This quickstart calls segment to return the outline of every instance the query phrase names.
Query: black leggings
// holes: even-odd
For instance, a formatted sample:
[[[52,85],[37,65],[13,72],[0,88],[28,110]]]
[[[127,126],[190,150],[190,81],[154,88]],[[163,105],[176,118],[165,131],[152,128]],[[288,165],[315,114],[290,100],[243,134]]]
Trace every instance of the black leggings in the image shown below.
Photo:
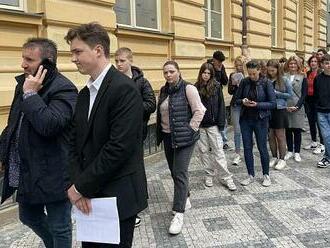
[[[300,153],[301,144],[302,138],[302,130],[299,128],[286,128],[286,138],[288,150],[288,152]]]

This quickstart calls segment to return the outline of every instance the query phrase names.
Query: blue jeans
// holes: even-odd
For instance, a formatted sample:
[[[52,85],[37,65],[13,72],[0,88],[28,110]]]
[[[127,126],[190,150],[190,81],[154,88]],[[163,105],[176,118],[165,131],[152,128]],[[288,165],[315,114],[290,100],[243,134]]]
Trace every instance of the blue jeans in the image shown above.
[[[35,204],[19,203],[19,217],[22,223],[31,228],[43,241],[46,247],[47,248],[72,248],[72,235],[71,212],[71,204],[68,199],[63,201],[61,201],[43,204]],[[47,213],[48,214],[44,213],[46,208]]]
[[[268,118],[260,120],[260,119],[257,120],[243,119],[241,117],[240,122],[241,130],[243,142],[245,160],[249,176],[255,176],[254,166],[253,149],[253,131],[255,134],[257,146],[260,154],[263,175],[269,175],[269,156],[267,146],[268,122]]]
[[[325,152],[324,157],[328,159],[330,159],[330,131],[329,133],[330,127],[330,113],[324,113],[318,112],[317,114],[318,120],[325,148]]]
[[[235,152],[238,153],[240,152],[241,140],[241,133],[239,120],[240,118],[241,106],[231,106],[231,119],[234,130],[234,136]]]
[[[227,133],[227,119],[225,122],[224,130],[222,131],[220,131],[221,136],[223,141],[223,144],[227,144],[228,140]]]

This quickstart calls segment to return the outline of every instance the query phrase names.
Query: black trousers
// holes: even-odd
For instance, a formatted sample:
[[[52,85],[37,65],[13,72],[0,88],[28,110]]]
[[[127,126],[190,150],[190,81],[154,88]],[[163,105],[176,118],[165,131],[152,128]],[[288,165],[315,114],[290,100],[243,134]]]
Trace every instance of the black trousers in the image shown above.
[[[312,97],[306,97],[306,99],[304,105],[308,120],[310,128],[310,132],[312,141],[316,142],[317,140],[317,130],[318,128],[320,143],[323,144],[323,141],[319,125],[317,119],[317,113],[315,99]]]
[[[288,152],[300,153],[302,137],[302,130],[299,128],[286,128],[286,138],[288,150]]]
[[[117,247],[122,248],[130,248],[132,245],[134,230],[136,215],[122,221],[120,221],[120,245],[110,244],[95,243],[89,242],[82,242],[82,248],[113,248]]]

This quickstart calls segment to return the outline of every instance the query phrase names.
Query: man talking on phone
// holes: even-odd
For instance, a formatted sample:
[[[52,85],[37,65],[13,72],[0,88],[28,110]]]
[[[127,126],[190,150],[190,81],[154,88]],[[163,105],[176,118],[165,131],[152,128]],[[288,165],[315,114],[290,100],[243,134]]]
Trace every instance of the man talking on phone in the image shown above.
[[[22,223],[31,228],[43,241],[47,248],[68,248],[72,246],[71,205],[67,197],[66,190],[68,186],[67,160],[64,135],[72,118],[77,96],[77,89],[71,81],[58,72],[56,67],[57,47],[53,41],[42,38],[30,38],[23,46],[21,66],[25,72],[15,78],[17,83],[7,125],[0,137],[0,161],[5,171],[1,204],[17,190],[17,200],[19,207],[19,217]]]

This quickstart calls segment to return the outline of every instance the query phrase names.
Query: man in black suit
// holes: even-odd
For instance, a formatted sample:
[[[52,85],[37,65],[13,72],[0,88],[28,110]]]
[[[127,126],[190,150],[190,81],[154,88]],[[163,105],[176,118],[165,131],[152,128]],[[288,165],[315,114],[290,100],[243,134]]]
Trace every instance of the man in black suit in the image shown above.
[[[83,242],[82,247],[131,247],[133,236],[136,214],[147,207],[147,187],[143,161],[142,138],[143,108],[142,101],[135,83],[112,66],[109,59],[110,55],[109,49],[110,45],[110,40],[106,30],[100,25],[96,23],[88,23],[69,30],[65,38],[69,45],[72,53],[72,62],[76,64],[80,73],[91,76],[86,85],[79,93],[71,132],[69,149],[72,186],[68,190],[68,196],[72,203],[85,214],[92,212],[90,198],[107,197],[116,197],[120,222],[120,246],[107,244]]]

